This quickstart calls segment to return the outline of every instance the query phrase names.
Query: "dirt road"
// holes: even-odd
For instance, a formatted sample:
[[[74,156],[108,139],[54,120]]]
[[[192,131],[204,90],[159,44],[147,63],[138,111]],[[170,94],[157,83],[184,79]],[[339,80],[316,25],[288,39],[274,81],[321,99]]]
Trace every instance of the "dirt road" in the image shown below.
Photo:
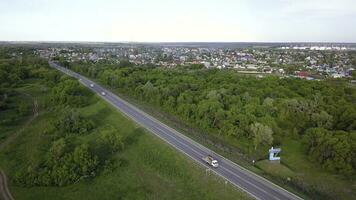
[[[3,200],[14,200],[14,199],[10,192],[8,188],[7,182],[7,178],[4,172],[2,171],[4,170],[0,170],[0,199]]]

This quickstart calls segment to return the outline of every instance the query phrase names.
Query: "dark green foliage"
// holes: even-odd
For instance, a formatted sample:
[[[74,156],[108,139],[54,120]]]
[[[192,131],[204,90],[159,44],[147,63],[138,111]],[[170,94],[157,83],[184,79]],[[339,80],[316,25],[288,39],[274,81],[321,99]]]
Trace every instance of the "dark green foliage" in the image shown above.
[[[307,152],[310,158],[318,162],[325,168],[332,171],[336,171],[340,173],[351,175],[356,167],[355,156],[356,158],[356,132],[334,131],[329,131],[323,128],[312,128],[307,130],[304,139],[305,143],[307,147]]]
[[[78,166],[79,173],[83,176],[86,175],[93,175],[98,164],[97,157],[92,155],[92,154],[89,150],[89,146],[85,144],[83,144],[81,145],[76,147],[73,153],[73,159],[74,161]]]
[[[87,90],[86,90],[75,80],[67,79],[69,80],[62,81],[55,87],[52,90],[51,97],[51,101],[53,105],[68,105],[73,106],[80,107],[84,106],[88,104],[87,98],[86,96],[90,94]]]
[[[17,109],[19,114],[23,116],[26,116],[24,115],[28,114],[29,110],[30,110],[30,106],[29,104],[24,102],[20,102],[18,105]]]
[[[50,146],[40,146],[45,153],[34,161],[30,159],[27,163],[18,163],[22,168],[16,172],[14,179],[15,182],[24,186],[61,186],[71,184],[83,178],[95,176],[100,168],[99,158],[95,152],[85,143],[77,141],[79,137],[90,132],[94,127],[94,123],[86,118],[75,108],[87,105],[92,94],[78,83],[77,81],[64,76],[53,69],[49,68],[47,61],[38,57],[33,55],[28,49],[22,49],[18,52],[11,48],[8,53],[4,53],[4,49],[0,49],[0,124],[3,126],[13,126],[19,117],[29,115],[31,102],[28,101],[27,96],[21,93],[24,97],[20,97],[20,93],[16,92],[17,88],[25,86],[28,82],[32,81],[42,85],[51,92],[41,94],[46,99],[50,99],[52,104],[46,109],[42,111],[45,113],[56,112],[53,118],[53,125],[42,131],[46,133],[54,132],[59,134],[44,136],[41,141],[46,141],[50,144],[52,139],[57,138]],[[124,142],[115,137],[109,137],[109,142],[113,142],[114,148],[117,149],[123,147]],[[110,154],[100,161],[105,162],[105,159],[110,159]]]
[[[251,131],[253,135],[253,140],[255,148],[256,150],[259,145],[264,144],[271,145],[273,141],[273,132],[271,128],[260,123],[255,123],[251,125]]]
[[[65,134],[79,134],[79,135],[88,133],[88,132],[94,128],[94,123],[90,120],[84,118],[77,110],[71,109],[66,109],[60,117],[54,124],[55,129],[58,131]]]
[[[0,48],[1,53],[0,58],[0,87],[14,87],[20,84],[25,80],[31,78],[36,77],[36,71],[42,69],[49,67],[47,61],[43,59],[33,55],[33,51],[29,49],[14,49]]]
[[[122,136],[121,136],[119,131],[113,128],[109,128],[111,129],[107,129],[101,132],[101,137],[104,143],[104,145],[108,146],[111,150],[111,152],[115,152],[124,148],[124,142]]]
[[[94,176],[98,168],[98,160],[97,156],[93,155],[89,149],[88,145],[85,144],[75,147],[75,149],[70,151],[67,142],[63,138],[53,142],[53,143],[47,158],[44,162],[39,164],[38,166],[34,166],[30,165],[28,168],[18,172],[15,178],[17,182],[25,186],[62,186],[70,184],[75,182],[82,178]]]
[[[9,100],[9,93],[10,93],[9,89],[0,88],[0,111],[5,110],[8,108]]]

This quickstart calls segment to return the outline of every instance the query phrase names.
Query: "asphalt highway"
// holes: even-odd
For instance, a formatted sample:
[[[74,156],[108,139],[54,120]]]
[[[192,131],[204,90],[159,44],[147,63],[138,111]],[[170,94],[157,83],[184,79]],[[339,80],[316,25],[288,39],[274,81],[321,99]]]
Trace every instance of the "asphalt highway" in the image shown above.
[[[55,63],[49,62],[50,66],[55,68],[60,71],[79,80],[84,85],[97,94],[124,114],[129,118],[148,130],[153,134],[165,141],[179,151],[200,164],[206,168],[207,172],[212,172],[220,176],[230,183],[246,192],[256,199],[271,200],[301,199],[301,198],[290,192],[255,174],[245,169],[187,137],[159,121],[136,107],[132,105],[98,84],[87,78],[77,73],[62,67]],[[209,154],[219,161],[219,167],[215,168],[209,166],[201,159]],[[93,87],[89,86],[93,83]],[[105,95],[101,94],[105,91]]]

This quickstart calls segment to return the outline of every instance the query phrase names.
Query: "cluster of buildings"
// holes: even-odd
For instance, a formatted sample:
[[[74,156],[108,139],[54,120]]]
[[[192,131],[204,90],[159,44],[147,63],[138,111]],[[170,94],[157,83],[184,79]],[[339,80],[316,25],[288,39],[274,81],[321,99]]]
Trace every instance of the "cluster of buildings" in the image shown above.
[[[296,45],[293,45],[289,46],[284,46],[279,48],[279,49],[286,50],[292,49],[295,50],[304,50],[321,51],[355,51],[356,49],[355,47],[344,46],[334,45],[323,45],[319,46],[311,45],[303,46],[305,45],[300,45],[294,46]]]
[[[80,61],[89,62],[103,62],[118,63],[123,60],[126,60],[137,65],[146,65],[150,64],[172,68],[181,65],[199,64],[207,68],[228,69],[233,69],[241,73],[264,74],[274,74],[282,76],[286,75],[309,79],[316,79],[326,77],[339,78],[350,77],[356,66],[356,49],[352,49],[344,47],[319,47],[322,49],[317,49],[317,47],[289,47],[267,48],[236,48],[196,47],[172,46],[158,46],[125,44],[125,45],[93,47],[61,47],[41,49],[36,52],[42,56],[53,59],[60,59],[72,62]]]

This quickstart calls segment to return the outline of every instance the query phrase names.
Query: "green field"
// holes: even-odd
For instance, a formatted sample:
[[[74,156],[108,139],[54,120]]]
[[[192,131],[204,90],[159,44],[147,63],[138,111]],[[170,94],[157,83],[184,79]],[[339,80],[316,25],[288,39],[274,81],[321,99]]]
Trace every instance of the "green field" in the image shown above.
[[[6,173],[10,180],[10,189],[16,199],[180,199],[250,199],[247,195],[233,187],[214,175],[206,174],[203,168],[176,151],[159,139],[148,133],[123,116],[111,106],[96,96],[92,96],[88,101],[92,102],[88,106],[78,109],[82,114],[95,122],[96,127],[88,134],[73,139],[73,143],[80,143],[85,142],[95,146],[100,138],[100,134],[104,129],[116,128],[125,140],[125,149],[112,155],[112,166],[100,171],[95,178],[83,179],[74,184],[62,187],[22,187],[13,180],[18,170],[25,167],[31,163],[35,163],[47,153],[52,140],[50,136],[45,132],[52,121],[57,119],[56,111],[48,109],[40,109],[39,116],[17,137],[0,151],[0,166]],[[47,93],[40,84],[32,83],[25,87],[26,91],[38,101],[40,108],[45,106]],[[22,129],[20,124],[11,128],[13,132]],[[99,147],[98,153],[100,155]]]

